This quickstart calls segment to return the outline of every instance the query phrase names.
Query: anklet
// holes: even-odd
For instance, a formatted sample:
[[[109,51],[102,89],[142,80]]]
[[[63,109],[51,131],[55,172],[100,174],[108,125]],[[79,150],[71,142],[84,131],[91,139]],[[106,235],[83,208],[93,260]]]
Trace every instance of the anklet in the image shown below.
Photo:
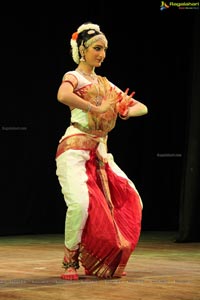
[[[70,262],[66,263],[68,262],[63,262],[63,268],[67,269],[71,267],[75,269],[78,269],[79,267],[79,262],[77,261],[73,261],[75,262]]]

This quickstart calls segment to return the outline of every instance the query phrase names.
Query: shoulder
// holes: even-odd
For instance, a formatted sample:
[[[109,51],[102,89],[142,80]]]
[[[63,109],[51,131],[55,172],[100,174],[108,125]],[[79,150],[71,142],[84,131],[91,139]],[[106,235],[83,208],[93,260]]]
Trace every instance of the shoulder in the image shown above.
[[[70,79],[74,78],[79,82],[87,82],[89,81],[82,76],[84,75],[82,75],[78,72],[74,70],[72,71],[68,71],[64,74],[63,79],[64,80],[66,80],[67,77],[67,81],[70,77]]]
[[[65,83],[63,82],[68,82],[72,85],[75,90],[77,90],[85,86],[90,85],[91,85],[91,82],[89,81],[76,71],[75,70],[73,71],[68,71],[63,75],[62,82]]]
[[[76,76],[76,72],[74,71],[68,71],[64,73],[62,80],[65,81],[67,79],[76,77],[74,78],[78,77]]]
[[[62,78],[62,83],[68,82],[69,83],[74,87],[72,88],[76,88],[78,83],[78,79],[76,77],[73,73],[75,71],[69,71],[65,73]]]

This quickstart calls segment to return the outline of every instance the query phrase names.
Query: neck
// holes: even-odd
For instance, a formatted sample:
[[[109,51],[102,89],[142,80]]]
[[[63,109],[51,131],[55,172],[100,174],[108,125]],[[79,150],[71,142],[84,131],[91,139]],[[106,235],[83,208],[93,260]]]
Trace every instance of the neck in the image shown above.
[[[85,73],[84,74],[89,76],[90,75],[94,75],[95,74],[94,70],[90,71],[83,69],[78,67],[76,70],[81,73]]]
[[[89,79],[92,80],[90,79],[95,80],[97,79],[97,76],[95,72],[94,73],[94,69],[89,71],[85,69],[83,69],[80,67],[79,67],[75,70],[78,72],[82,75],[87,78],[91,78]]]
[[[80,62],[80,63],[77,68],[78,70],[82,70],[82,71],[87,73],[90,74],[94,74],[95,70],[95,67],[91,66],[88,64],[86,63],[88,62]]]

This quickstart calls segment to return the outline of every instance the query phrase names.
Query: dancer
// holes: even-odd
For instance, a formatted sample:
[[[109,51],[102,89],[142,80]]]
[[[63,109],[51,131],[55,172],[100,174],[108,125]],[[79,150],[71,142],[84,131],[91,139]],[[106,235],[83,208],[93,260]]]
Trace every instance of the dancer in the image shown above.
[[[124,120],[134,117],[138,117],[148,113],[147,106],[134,98],[134,92],[130,93],[128,87],[124,92],[105,77],[96,74],[96,68],[100,67],[106,56],[108,41],[105,35],[100,29],[99,25],[91,23],[83,23],[73,35],[70,41],[73,61],[77,64],[76,69],[66,72],[58,89],[57,100],[70,108],[71,114],[71,121],[59,142],[56,155],[56,171],[66,205],[66,213],[64,243],[63,271],[61,278],[67,280],[75,280],[79,279],[78,269],[81,265],[85,270],[85,274],[105,278],[120,277],[124,275],[124,271],[129,259],[137,244],[141,233],[142,207],[142,200],[134,184],[120,168],[116,163],[113,156],[107,149],[108,134],[115,126],[118,116]]]

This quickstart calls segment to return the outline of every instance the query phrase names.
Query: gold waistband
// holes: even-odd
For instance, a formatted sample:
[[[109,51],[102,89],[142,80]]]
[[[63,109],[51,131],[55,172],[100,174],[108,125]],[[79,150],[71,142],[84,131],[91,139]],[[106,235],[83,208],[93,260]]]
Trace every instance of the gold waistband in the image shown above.
[[[89,150],[96,150],[97,146],[98,148],[99,141],[89,137],[87,135],[83,134],[77,134],[65,138],[59,143],[56,154],[56,158],[61,154],[67,150],[70,149]]]
[[[72,125],[76,128],[84,132],[89,134],[98,136],[99,137],[105,137],[107,134],[107,132],[100,130],[94,130],[86,128],[79,124],[75,122],[75,123],[70,124]]]

